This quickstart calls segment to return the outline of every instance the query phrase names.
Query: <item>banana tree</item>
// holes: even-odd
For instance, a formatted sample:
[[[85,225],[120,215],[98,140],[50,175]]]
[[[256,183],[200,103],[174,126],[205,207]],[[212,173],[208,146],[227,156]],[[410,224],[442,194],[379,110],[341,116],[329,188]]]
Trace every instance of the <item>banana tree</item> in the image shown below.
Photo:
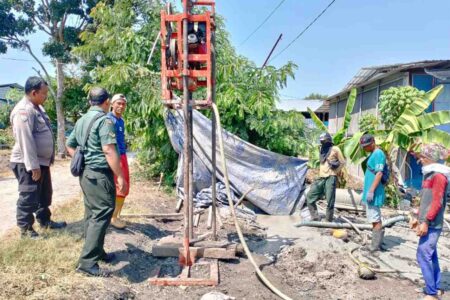
[[[436,129],[435,127],[443,124],[450,123],[450,110],[439,111],[430,113],[423,113],[439,95],[443,90],[443,86],[440,85],[426,93],[424,97],[407,106],[405,110],[393,125],[391,130],[378,130],[373,132],[378,144],[389,154],[395,147],[408,151],[413,150],[414,147],[422,142],[431,143],[439,143],[450,149],[450,134],[441,130]],[[363,157],[358,142],[363,133],[359,132],[343,142],[344,155],[353,163],[359,163]]]
[[[399,169],[393,162],[397,161],[400,150],[408,151],[412,150],[421,143],[439,143],[450,149],[450,134],[434,127],[450,122],[450,110],[425,113],[425,111],[443,90],[442,84],[426,93],[423,98],[417,100],[406,107],[404,111],[394,124],[390,125],[391,130],[378,130],[371,132],[375,137],[376,142],[388,155],[388,162],[393,172],[392,180],[394,185],[402,184],[403,180],[400,173],[401,165]],[[348,162],[357,165],[363,164],[368,155],[360,148],[359,141],[364,132],[356,132],[352,137],[345,137],[351,118],[350,114],[353,109],[354,101],[356,97],[356,90],[354,89],[350,94],[345,113],[343,127],[336,134],[333,138],[335,145],[339,146]],[[309,111],[318,128],[323,128],[324,126],[311,110]]]
[[[443,124],[450,123],[450,110],[425,113],[425,111],[443,90],[443,86],[441,85],[426,93],[424,97],[407,106],[404,111],[394,124],[391,126],[392,130],[380,130],[373,132],[378,144],[388,155],[388,162],[391,168],[393,176],[392,180],[395,185],[403,184],[403,179],[400,172],[405,162],[406,156],[404,158],[400,168],[393,162],[397,161],[400,149],[407,152],[413,150],[422,143],[439,143],[450,149],[450,134],[441,130],[436,129],[435,127]],[[352,138],[345,141],[343,147],[345,156],[349,162],[356,164],[362,163],[366,158],[367,154],[363,152],[359,146],[359,140],[363,133],[358,131]]]

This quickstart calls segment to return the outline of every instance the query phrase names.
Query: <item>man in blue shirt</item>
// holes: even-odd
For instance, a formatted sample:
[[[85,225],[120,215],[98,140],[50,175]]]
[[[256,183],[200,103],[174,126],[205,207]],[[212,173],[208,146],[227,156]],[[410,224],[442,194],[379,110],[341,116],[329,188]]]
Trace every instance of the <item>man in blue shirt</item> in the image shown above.
[[[360,140],[360,144],[364,151],[371,153],[368,159],[365,173],[364,184],[364,188],[362,200],[366,207],[366,213],[368,221],[372,223],[373,227],[372,234],[372,241],[371,246],[366,249],[373,253],[380,250],[384,234],[384,230],[382,229],[381,214],[381,207],[383,206],[385,198],[385,188],[381,181],[383,174],[383,170],[386,163],[386,157],[384,153],[375,143],[374,137],[369,134],[364,134]]]
[[[116,200],[115,209],[111,221],[112,226],[118,229],[123,229],[127,226],[124,221],[120,220],[120,214],[124,204],[124,201],[127,196],[129,192],[130,177],[129,176],[129,169],[126,152],[125,131],[125,124],[122,116],[126,108],[127,102],[126,97],[122,94],[117,94],[112,97],[111,103],[111,111],[108,115],[108,118],[112,121],[114,125],[116,130],[116,134],[117,146],[119,151],[120,157],[120,163],[123,174],[128,188],[122,192],[116,189]],[[115,178],[116,186],[117,188],[117,178]]]

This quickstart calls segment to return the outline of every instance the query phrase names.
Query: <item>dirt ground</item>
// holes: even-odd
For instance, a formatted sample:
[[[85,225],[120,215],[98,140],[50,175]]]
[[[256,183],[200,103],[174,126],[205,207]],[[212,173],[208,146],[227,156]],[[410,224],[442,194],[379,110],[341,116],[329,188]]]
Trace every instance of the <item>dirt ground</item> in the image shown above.
[[[171,275],[179,273],[177,258],[156,258],[151,255],[152,248],[162,237],[181,234],[183,227],[183,220],[128,219],[128,229],[121,231],[109,228],[105,244],[106,251],[115,253],[118,259],[111,265],[100,264],[112,272],[112,277],[99,279],[84,277],[74,272],[77,257],[83,241],[81,237],[83,208],[81,200],[77,199],[61,206],[56,215],[59,219],[67,215],[69,225],[65,233],[47,236],[47,240],[57,239],[56,246],[42,246],[43,251],[57,252],[68,260],[65,267],[46,265],[46,270],[29,270],[32,287],[13,280],[13,264],[18,262],[8,262],[6,258],[0,258],[0,271],[5,276],[1,280],[0,298],[6,299],[197,299],[211,291],[218,291],[238,299],[279,299],[261,283],[248,259],[244,257],[229,261],[219,261],[220,284],[216,287],[157,287],[149,284],[148,279],[154,275],[159,266],[170,271]],[[294,228],[293,224],[300,220],[299,216],[268,216],[260,215],[257,221],[268,229],[264,232],[246,227],[246,238],[253,253],[263,272],[275,286],[293,299],[421,299],[414,289],[421,286],[419,270],[414,259],[414,250],[403,246],[407,244],[414,248],[416,239],[405,228],[387,229],[388,250],[377,263],[382,267],[408,267],[408,274],[391,274],[377,275],[377,280],[365,281],[358,278],[355,265],[346,253],[356,245],[351,231],[349,242],[332,237],[330,231],[306,228]],[[140,179],[133,177],[131,192],[125,203],[123,214],[172,213],[177,201],[174,196],[158,190],[156,182]],[[448,261],[441,261],[444,272],[443,277],[444,288],[448,290],[450,282],[450,244],[447,236],[440,241],[440,255]],[[225,220],[225,228],[218,233],[222,240],[237,241],[234,226]],[[3,241],[16,242],[19,236],[13,231],[3,237]],[[206,232],[206,215],[201,218],[198,233]],[[25,263],[28,259],[26,253],[18,255],[16,259]],[[55,192],[66,187],[55,184]],[[59,177],[70,176],[60,173]],[[442,299],[450,299],[447,295]]]
[[[1,197],[0,206],[0,210],[2,213],[2,218],[0,218],[0,236],[15,226],[16,203],[18,198],[18,188],[17,181],[9,167],[9,153],[6,151],[0,154],[0,193]],[[80,199],[80,194],[81,190],[79,186],[78,179],[72,176],[69,171],[69,160],[57,160],[51,168],[53,187],[53,198],[52,209],[55,210],[59,206],[75,198]]]

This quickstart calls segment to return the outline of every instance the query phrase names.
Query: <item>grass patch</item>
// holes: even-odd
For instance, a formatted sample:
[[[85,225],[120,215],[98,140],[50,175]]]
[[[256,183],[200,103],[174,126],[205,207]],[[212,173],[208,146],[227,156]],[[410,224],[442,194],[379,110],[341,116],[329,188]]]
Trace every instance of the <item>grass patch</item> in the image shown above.
[[[48,230],[39,230],[38,226],[34,227],[45,239],[35,241],[28,239],[20,239],[16,232],[8,234],[0,244],[0,292],[0,299],[50,299],[70,297],[67,293],[80,281],[85,279],[75,274],[75,269],[83,242],[81,237],[82,229],[83,207],[82,202],[79,197],[55,209],[54,220],[66,220],[69,224],[67,229],[62,231]]]

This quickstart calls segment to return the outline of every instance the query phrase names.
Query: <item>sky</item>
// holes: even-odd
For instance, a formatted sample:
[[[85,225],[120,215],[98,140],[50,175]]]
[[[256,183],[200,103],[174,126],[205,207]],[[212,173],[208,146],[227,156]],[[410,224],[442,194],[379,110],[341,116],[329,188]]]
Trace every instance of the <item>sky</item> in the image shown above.
[[[450,0],[336,0],[330,8],[289,48],[269,63],[278,68],[290,60],[298,65],[294,80],[289,80],[287,87],[280,92],[281,99],[300,99],[313,92],[331,95],[341,90],[360,68],[370,66],[435,59],[450,59],[450,19],[448,15],[450,8]],[[283,38],[274,53],[275,55],[286,46],[332,1],[330,0],[266,0],[217,0],[216,11],[226,18],[226,28],[238,53],[247,57],[261,66],[279,35],[283,33]],[[12,50],[4,55],[0,55],[0,83],[9,83],[16,82],[23,85],[28,76],[35,74],[32,67],[38,67],[34,62],[11,60],[9,58],[31,60],[30,56],[22,52]],[[42,33],[30,37],[34,51],[40,54],[41,45],[47,38]],[[273,10],[281,1],[282,3],[269,19],[247,42],[243,42]],[[53,71],[51,64],[45,64]]]

